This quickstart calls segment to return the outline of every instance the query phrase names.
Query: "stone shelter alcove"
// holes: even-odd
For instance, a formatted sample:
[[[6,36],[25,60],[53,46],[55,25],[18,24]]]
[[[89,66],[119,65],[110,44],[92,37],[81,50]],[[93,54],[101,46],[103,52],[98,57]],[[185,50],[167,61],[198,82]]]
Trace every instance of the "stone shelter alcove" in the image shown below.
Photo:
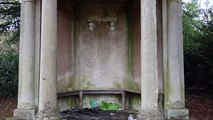
[[[133,92],[140,93],[140,28],[138,27],[140,24],[140,1],[138,0],[131,1],[125,0],[104,0],[100,1],[96,0],[78,0],[74,1],[66,0],[60,0],[58,3],[58,37],[57,60],[57,74],[58,92],[61,93],[79,90],[125,90]],[[83,98],[83,107],[91,107],[88,100],[92,100],[98,103],[103,100],[110,102],[115,102],[121,104],[122,97],[118,95],[103,95],[85,95]],[[59,99],[59,106],[63,109],[79,106],[79,102],[75,102],[78,96],[70,96]],[[140,95],[131,94],[131,99],[126,103],[129,108],[137,105],[139,110],[140,106]],[[77,103],[75,104],[68,104],[70,103]],[[130,101],[134,101],[134,104]]]
[[[189,111],[185,107],[183,52],[182,13],[182,4],[181,0],[21,0],[21,18],[19,64],[19,79],[18,102],[17,109],[14,110],[14,119],[34,119],[39,120],[48,119],[55,120],[59,119],[59,111],[74,108],[87,108],[95,107],[91,103],[99,104],[102,100],[110,102],[118,103],[122,109],[128,109],[139,110],[139,114],[138,119],[160,119],[167,118],[184,119],[188,117]]]

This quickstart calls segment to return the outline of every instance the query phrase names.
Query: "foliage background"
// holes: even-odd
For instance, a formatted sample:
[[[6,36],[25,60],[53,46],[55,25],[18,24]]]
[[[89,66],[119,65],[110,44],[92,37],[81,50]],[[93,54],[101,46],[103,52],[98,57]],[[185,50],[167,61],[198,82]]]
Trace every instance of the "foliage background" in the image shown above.
[[[185,80],[186,88],[192,89],[196,89],[211,90],[213,83],[212,78],[213,80],[213,6],[209,4],[208,0],[205,4],[203,8],[202,9],[200,4],[198,0],[192,0],[192,2],[187,3],[183,5],[183,24],[184,32],[183,30],[184,36],[184,56]]]
[[[0,98],[3,97],[5,98],[17,96],[18,86],[18,55],[19,45],[20,17],[20,5],[19,1],[15,0],[1,0],[0,3],[0,52]]]

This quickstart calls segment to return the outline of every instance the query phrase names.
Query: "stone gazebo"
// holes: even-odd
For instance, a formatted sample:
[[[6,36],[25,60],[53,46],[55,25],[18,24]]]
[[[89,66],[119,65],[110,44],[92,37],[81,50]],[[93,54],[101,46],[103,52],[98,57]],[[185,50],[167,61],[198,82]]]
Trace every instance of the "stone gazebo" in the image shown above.
[[[59,111],[78,107],[81,108],[91,107],[89,103],[91,100],[99,105],[101,100],[118,103],[124,109],[131,109],[140,111],[138,117],[140,119],[148,119],[152,120],[157,119],[162,120],[164,118],[168,119],[175,118],[179,119],[188,117],[188,111],[185,107],[184,78],[183,61],[183,45],[181,0],[57,0],[21,0],[21,29],[20,44],[19,77],[18,105],[14,112],[14,119],[59,119]]]

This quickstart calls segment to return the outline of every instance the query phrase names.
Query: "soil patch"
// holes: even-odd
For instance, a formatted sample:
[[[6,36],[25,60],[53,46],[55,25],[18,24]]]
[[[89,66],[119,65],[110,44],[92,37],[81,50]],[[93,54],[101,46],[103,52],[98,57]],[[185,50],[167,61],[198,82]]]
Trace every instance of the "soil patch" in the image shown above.
[[[72,110],[67,110],[60,113],[62,115],[63,119],[68,120],[127,120],[129,115],[132,113],[125,111],[121,110],[115,111],[105,111],[98,109],[70,109]]]
[[[0,120],[4,120],[8,117],[11,117],[13,113],[13,110],[16,109],[17,105],[17,98],[0,98]]]
[[[213,120],[213,97],[205,95],[204,96],[200,95],[188,95],[190,96],[186,96],[186,108],[190,109],[189,110],[189,115],[192,117],[196,118],[196,120]]]

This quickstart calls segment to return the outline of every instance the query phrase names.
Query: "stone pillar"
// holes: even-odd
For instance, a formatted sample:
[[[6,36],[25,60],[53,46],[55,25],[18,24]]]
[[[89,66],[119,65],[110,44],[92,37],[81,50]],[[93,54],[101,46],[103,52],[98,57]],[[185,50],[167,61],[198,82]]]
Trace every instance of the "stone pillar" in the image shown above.
[[[35,91],[34,87],[35,77],[35,50],[35,1],[33,0],[22,0],[21,5],[21,25],[20,44],[20,51],[19,56],[20,54],[19,63],[19,81],[18,100],[18,106],[16,110],[14,110],[14,118],[19,119],[34,119],[36,107],[34,97]]]
[[[138,119],[147,120],[161,120],[163,119],[158,107],[158,97],[159,89],[158,91],[159,83],[158,79],[157,50],[157,20],[156,15],[157,17],[156,10],[156,0],[141,0],[141,88],[141,104],[142,106],[140,116],[139,114]]]
[[[40,37],[41,31],[41,0],[36,0],[36,5],[35,12],[36,16],[35,21],[35,97],[34,95],[35,101],[37,107],[39,103],[38,104],[39,98],[39,87],[40,71],[40,45],[41,37],[40,39],[41,35]]]
[[[42,10],[41,31],[41,51],[40,72],[40,80],[39,101],[39,110],[37,115],[37,119],[41,120],[45,119],[49,119],[53,120],[58,119],[57,104],[57,97],[56,76],[56,60],[57,40],[57,0],[42,0]]]
[[[167,94],[165,100],[165,114],[166,118],[170,119],[173,118],[180,119],[189,117],[188,116],[188,111],[185,107],[185,103],[184,82],[184,75],[183,54],[183,44],[182,15],[182,1],[180,0],[168,0],[168,28],[168,74],[168,78],[165,84],[165,93]]]

